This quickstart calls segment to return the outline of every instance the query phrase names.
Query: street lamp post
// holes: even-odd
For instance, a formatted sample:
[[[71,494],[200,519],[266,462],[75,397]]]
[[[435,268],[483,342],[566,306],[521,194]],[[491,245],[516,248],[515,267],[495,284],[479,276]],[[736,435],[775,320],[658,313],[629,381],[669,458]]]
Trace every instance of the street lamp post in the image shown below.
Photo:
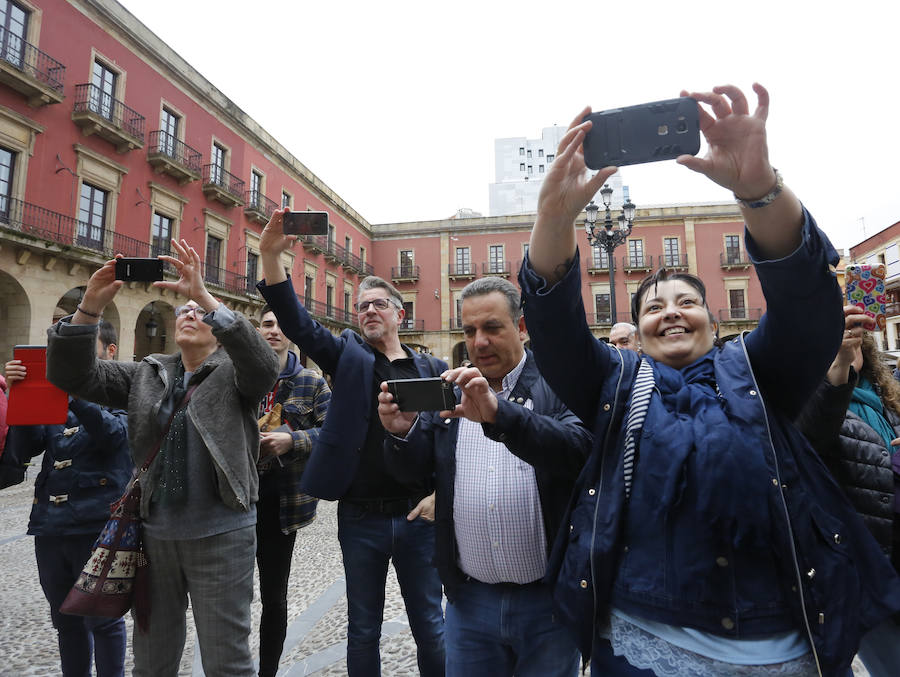
[[[614,272],[615,268],[614,259],[614,251],[618,246],[626,241],[632,230],[636,207],[628,198],[623,205],[623,213],[619,215],[615,226],[612,219],[610,207],[612,200],[613,189],[606,183],[600,191],[601,197],[605,210],[605,220],[599,229],[596,222],[599,208],[592,199],[585,209],[586,217],[584,224],[589,245],[598,246],[606,252],[609,268],[611,325],[616,323],[616,305]]]

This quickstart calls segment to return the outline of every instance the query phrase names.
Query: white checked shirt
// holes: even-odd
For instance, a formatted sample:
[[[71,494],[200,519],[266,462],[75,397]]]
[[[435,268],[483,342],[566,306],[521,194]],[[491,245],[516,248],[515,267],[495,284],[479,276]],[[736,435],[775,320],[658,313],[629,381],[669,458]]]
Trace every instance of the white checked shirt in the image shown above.
[[[459,549],[459,566],[463,572],[482,582],[490,584],[505,582],[524,584],[532,582],[544,576],[547,562],[546,537],[539,495],[533,467],[510,452],[504,444],[491,440],[484,435],[481,424],[461,417],[457,439],[453,515],[456,541]],[[525,364],[524,355],[522,361],[502,380],[502,390],[494,394],[500,399],[509,399]],[[522,405],[532,410],[533,404],[529,398]]]

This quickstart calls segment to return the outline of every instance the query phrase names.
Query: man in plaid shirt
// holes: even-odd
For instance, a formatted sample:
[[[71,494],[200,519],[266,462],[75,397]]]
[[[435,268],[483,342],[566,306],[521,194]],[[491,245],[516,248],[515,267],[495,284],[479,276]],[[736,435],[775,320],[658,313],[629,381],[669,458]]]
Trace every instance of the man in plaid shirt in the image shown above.
[[[260,421],[259,500],[257,504],[257,551],[262,609],[260,625],[260,677],[274,677],[278,669],[287,627],[287,589],[296,531],[312,522],[316,515],[317,499],[299,492],[300,479],[313,444],[324,421],[331,394],[329,386],[318,372],[303,368],[269,307],[264,306],[259,331],[276,353],[280,362],[280,374],[272,389],[260,403]]]

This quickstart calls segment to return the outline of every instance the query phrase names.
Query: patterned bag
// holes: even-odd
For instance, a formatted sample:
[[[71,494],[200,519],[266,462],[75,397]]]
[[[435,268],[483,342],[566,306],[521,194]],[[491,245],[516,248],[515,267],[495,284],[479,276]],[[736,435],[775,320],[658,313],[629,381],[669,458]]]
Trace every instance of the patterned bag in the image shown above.
[[[148,566],[149,562],[143,550],[141,537],[142,527],[139,514],[141,493],[139,482],[136,478],[123,497],[112,506],[112,514],[95,543],[90,558],[60,608],[61,613],[77,615],[118,618],[134,606],[136,620],[141,630],[146,631],[149,624]]]
[[[149,561],[143,549],[140,511],[141,497],[140,478],[156,457],[165,438],[176,413],[188,403],[197,385],[193,385],[187,391],[179,405],[174,409],[162,432],[159,442],[148,456],[124,495],[111,506],[111,515],[94,544],[91,556],[60,608],[60,612],[72,615],[109,617],[118,618],[132,607],[139,629],[145,632],[149,629],[150,614],[149,581]]]

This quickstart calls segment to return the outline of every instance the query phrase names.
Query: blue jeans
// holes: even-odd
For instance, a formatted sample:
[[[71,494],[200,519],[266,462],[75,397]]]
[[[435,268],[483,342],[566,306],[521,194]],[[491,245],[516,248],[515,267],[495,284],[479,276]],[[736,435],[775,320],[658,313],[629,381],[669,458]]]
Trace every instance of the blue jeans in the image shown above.
[[[35,537],[35,551],[40,583],[50,607],[52,622],[57,631],[62,673],[64,677],[89,677],[91,672],[92,653],[98,677],[123,677],[126,643],[125,621],[121,618],[83,617],[59,613],[59,609],[88,559],[97,534],[70,536],[45,535]]]
[[[503,584],[491,585],[471,580],[460,586],[446,609],[447,677],[499,677],[515,675],[519,677],[577,677],[579,665],[579,652],[574,640],[563,625],[553,618],[551,589],[541,584],[518,586]]]
[[[443,613],[441,606],[441,584],[432,562],[434,551],[434,527],[420,518],[408,523],[405,514],[394,516],[371,512],[349,502],[341,501],[338,508],[338,535],[343,557],[347,589],[348,619],[347,668],[350,677],[377,677],[380,673],[380,641],[388,564],[392,559],[405,605],[411,631],[416,642],[418,665],[421,677],[442,677],[444,673]]]

